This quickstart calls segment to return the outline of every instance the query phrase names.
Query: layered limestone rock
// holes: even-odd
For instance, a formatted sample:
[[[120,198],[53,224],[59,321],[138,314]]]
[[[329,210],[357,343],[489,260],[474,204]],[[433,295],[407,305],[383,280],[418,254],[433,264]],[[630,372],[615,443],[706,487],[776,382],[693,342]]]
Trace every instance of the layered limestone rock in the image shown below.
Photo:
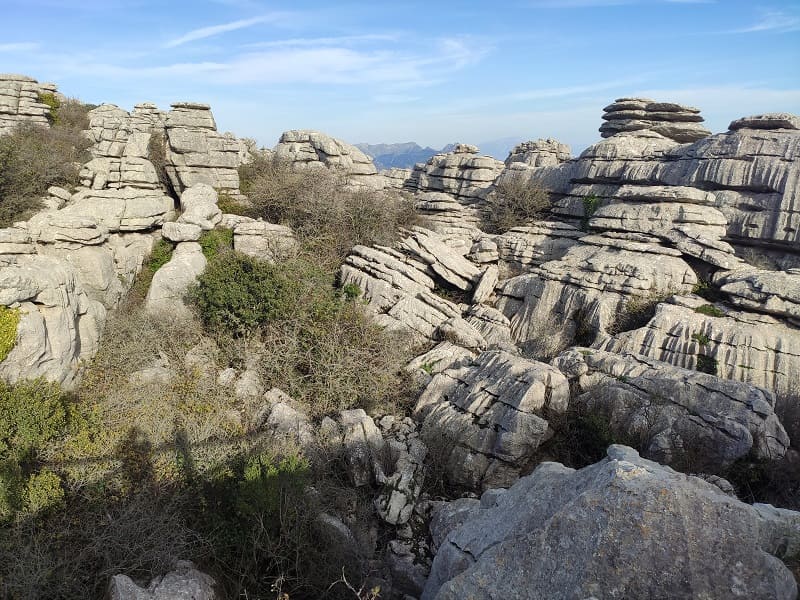
[[[41,95],[46,94],[54,95],[58,92],[54,84],[40,83],[34,79],[23,75],[9,74],[0,74],[0,135],[11,133],[19,124],[30,123],[43,126],[49,126],[50,106],[41,101]]]
[[[201,183],[209,185],[221,193],[225,193],[235,198],[240,198],[238,168],[242,163],[243,143],[230,133],[222,134],[217,131],[215,122],[209,105],[189,102],[172,103],[172,110],[165,115],[165,123],[167,143],[166,162],[166,171],[172,183],[174,190],[178,193],[196,184]]]
[[[297,241],[291,228],[255,220],[248,220],[238,223],[234,228],[234,249],[252,257],[273,262],[286,259],[297,251]]]
[[[460,499],[458,510],[446,503],[434,517],[439,547],[421,599],[428,600],[535,598],[663,598],[666,589],[674,600],[739,597],[763,600],[794,600],[798,587],[791,573],[780,559],[796,552],[800,541],[800,514],[763,505],[747,505],[727,495],[716,486],[642,458],[632,449],[622,446],[610,446],[607,459],[577,471],[555,463],[543,463],[530,475],[521,479],[507,491],[493,490],[485,493],[480,502]]]
[[[728,273],[721,273],[714,279],[714,283],[720,287],[720,291],[726,294],[732,304],[742,308],[783,318],[796,325],[800,325],[800,269],[791,269],[781,272],[745,268]]]
[[[12,383],[22,379],[33,379],[40,377],[57,382],[68,389],[74,386],[78,377],[81,363],[92,358],[97,349],[106,314],[106,310],[101,303],[91,299],[84,291],[75,268],[62,259],[34,254],[0,255],[0,305],[18,309],[20,318],[16,333],[16,344],[0,365],[0,377]]]
[[[526,177],[530,185],[540,186],[554,193],[557,198],[553,212],[564,217],[578,219],[592,217],[584,198],[596,196],[601,205],[632,200],[636,188],[641,188],[644,197],[652,197],[653,188],[665,187],[658,201],[666,200],[669,188],[681,188],[679,202],[712,205],[727,218],[726,235],[728,239],[759,243],[781,244],[788,249],[795,249],[800,241],[800,211],[796,203],[800,182],[800,130],[796,128],[797,117],[786,113],[742,118],[731,123],[729,132],[704,137],[690,144],[681,144],[650,129],[618,133],[588,148],[577,158],[553,167],[531,167],[514,162],[502,177]]]
[[[597,347],[612,352],[633,352],[686,369],[705,368],[724,378],[750,383],[773,391],[781,401],[794,393],[800,384],[800,330],[768,315],[729,310],[697,297],[675,297],[656,306],[655,314],[645,326],[616,334],[598,341]]]
[[[485,199],[492,185],[504,166],[502,162],[488,156],[479,156],[477,147],[464,144],[457,144],[452,152],[436,154],[423,165],[418,165],[412,178],[416,180],[416,190],[421,191],[444,192],[469,203]]]
[[[789,437],[774,412],[775,398],[771,392],[759,387],[677,367],[632,353],[618,354],[575,347],[558,357],[551,363],[570,378],[574,395],[571,404],[590,413],[603,415],[616,435],[634,440],[645,456],[653,460],[704,472],[719,470],[748,455],[773,461],[784,456],[789,445]]]
[[[627,303],[666,297],[675,293],[689,293],[697,282],[697,276],[677,250],[661,247],[655,239],[639,234],[607,234],[582,237],[579,244],[569,247],[560,259],[543,263],[531,273],[507,280],[498,286],[498,308],[510,319],[512,333],[516,342],[524,345],[545,335],[564,348],[578,338],[590,342],[597,334],[611,329]]]
[[[556,413],[565,411],[569,401],[569,386],[565,377],[556,369],[546,364],[526,360],[503,351],[494,350],[482,353],[471,363],[450,368],[437,374],[424,390],[415,407],[414,418],[422,424],[421,435],[438,462],[443,465],[449,480],[455,484],[475,488],[510,485],[529,462],[539,445],[551,435],[546,419],[542,416],[547,410]]]
[[[317,131],[307,130],[291,130],[283,133],[275,150],[275,157],[279,160],[287,162],[299,169],[316,168],[327,168],[335,170],[345,176],[350,183],[381,189],[387,185],[384,177],[379,174],[372,160],[357,147]]]
[[[656,133],[680,143],[693,142],[708,136],[712,133],[701,125],[704,120],[700,115],[700,109],[667,102],[658,102],[643,98],[621,98],[605,108],[603,118],[606,122],[601,126],[600,131],[603,137],[609,137],[622,132],[649,131]]]
[[[534,225],[514,228],[494,238],[500,263],[510,272],[523,272],[547,262],[561,259],[586,233],[567,223],[552,221],[541,221]]]
[[[459,201],[451,195],[441,192],[422,192],[415,196],[415,210],[418,215],[423,226],[441,235],[471,241],[481,234],[480,230],[483,220],[482,212],[480,208]]]
[[[162,315],[171,315],[177,318],[187,318],[191,316],[191,310],[184,301],[189,288],[205,270],[207,263],[200,244],[193,242],[182,242],[177,245],[169,262],[163,265],[154,275],[145,300],[145,309],[149,312]]]
[[[570,146],[549,138],[524,142],[517,145],[511,150],[504,163],[507,167],[515,163],[522,163],[532,167],[555,166],[573,158],[572,157]]]

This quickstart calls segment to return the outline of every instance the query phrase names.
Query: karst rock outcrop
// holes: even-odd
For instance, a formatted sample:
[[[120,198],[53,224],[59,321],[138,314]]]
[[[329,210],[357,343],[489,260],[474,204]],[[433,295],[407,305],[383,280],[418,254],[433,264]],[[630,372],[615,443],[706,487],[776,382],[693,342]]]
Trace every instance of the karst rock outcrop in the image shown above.
[[[48,83],[40,83],[34,79],[23,75],[9,74],[0,74],[0,135],[11,133],[19,124],[29,123],[48,127],[51,107],[42,100],[44,95],[54,96],[58,93],[55,85]]]

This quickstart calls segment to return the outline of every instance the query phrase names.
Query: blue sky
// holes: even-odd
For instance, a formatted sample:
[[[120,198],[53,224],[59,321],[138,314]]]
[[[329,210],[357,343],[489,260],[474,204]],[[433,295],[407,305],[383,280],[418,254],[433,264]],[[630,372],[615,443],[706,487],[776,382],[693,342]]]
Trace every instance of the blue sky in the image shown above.
[[[3,25],[0,40],[0,72],[22,73],[57,84],[64,93],[92,103],[110,102],[129,109],[137,102],[151,101],[166,109],[173,101],[191,100],[211,103],[220,129],[255,138],[263,145],[273,146],[282,131],[294,128],[316,128],[351,142],[416,142],[437,147],[456,141],[475,143],[554,137],[570,144],[576,153],[597,139],[602,107],[619,96],[639,95],[687,103],[701,108],[710,129],[723,132],[732,119],[759,112],[784,111],[800,113],[800,0],[599,0],[419,1],[365,2],[233,0],[2,0]]]

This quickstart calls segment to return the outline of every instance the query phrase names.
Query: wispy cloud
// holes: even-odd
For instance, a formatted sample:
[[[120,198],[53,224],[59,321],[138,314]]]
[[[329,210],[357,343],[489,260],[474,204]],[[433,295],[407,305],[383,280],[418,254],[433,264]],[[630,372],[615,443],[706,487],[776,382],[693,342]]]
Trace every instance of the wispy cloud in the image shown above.
[[[796,31],[800,31],[800,14],[794,14],[781,10],[771,10],[763,13],[761,17],[757,22],[750,26],[742,28],[729,30],[721,33],[737,34],[742,33],[772,32],[777,33],[783,33]]]
[[[676,4],[711,4],[716,3],[716,0],[529,0],[528,5],[537,8],[564,9],[602,7],[609,7],[656,2]]]
[[[35,50],[41,46],[37,43],[29,42],[22,42],[18,43],[4,43],[0,44],[0,52],[6,52],[10,53],[15,52],[26,52]]]
[[[400,34],[365,34],[361,35],[356,35],[332,37],[304,38],[297,38],[257,42],[249,44],[243,47],[252,49],[265,48],[317,47],[326,46],[347,46],[364,43],[386,41],[396,41],[400,38]]]
[[[168,48],[176,47],[191,42],[216,36],[222,34],[247,28],[260,24],[272,22],[276,22],[285,18],[288,13],[271,13],[256,17],[234,21],[222,24],[204,27],[192,30],[178,37],[168,41],[164,46]]]

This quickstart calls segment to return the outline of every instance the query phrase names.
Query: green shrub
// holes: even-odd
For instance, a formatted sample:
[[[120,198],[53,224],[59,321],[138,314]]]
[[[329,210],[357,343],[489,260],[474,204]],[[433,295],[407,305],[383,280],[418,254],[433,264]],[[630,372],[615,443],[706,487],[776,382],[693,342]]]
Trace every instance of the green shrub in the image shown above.
[[[198,241],[207,260],[211,261],[221,252],[227,251],[233,249],[233,230],[229,229],[215,229],[208,231],[204,231],[201,235]]]
[[[58,385],[39,380],[18,383],[13,386],[0,382],[0,482],[0,521],[12,517],[16,512],[30,508],[37,509],[59,501],[62,495],[54,474],[39,473],[41,453],[53,442],[66,436],[72,423],[78,420],[74,406],[61,391]]]
[[[335,268],[355,244],[392,244],[398,237],[398,228],[412,225],[415,219],[412,201],[403,195],[350,186],[345,176],[336,171],[323,168],[300,170],[294,169],[291,164],[257,152],[253,161],[239,168],[241,189],[253,207],[239,212],[271,222],[289,225],[304,245],[329,267]]]
[[[58,110],[61,105],[60,100],[52,93],[46,92],[48,93],[39,93],[38,98],[39,102],[48,106],[50,110],[46,116],[51,125],[55,124],[59,122]]]
[[[718,374],[718,361],[713,357],[700,353],[697,354],[696,371],[717,376]]]
[[[41,207],[41,200],[50,186],[75,186],[79,181],[80,165],[89,158],[87,151],[91,143],[83,132],[87,123],[85,106],[76,101],[67,101],[56,108],[54,125],[50,128],[28,123],[20,125],[13,131],[0,137],[0,227],[6,227],[15,221],[24,220]]]
[[[485,227],[490,233],[503,233],[514,227],[529,225],[538,220],[547,213],[551,206],[550,194],[545,190],[529,183],[525,177],[519,174],[515,174],[500,179],[495,186],[494,194],[487,212]]]
[[[589,224],[590,220],[599,207],[600,207],[601,201],[596,195],[591,195],[584,198],[582,202],[583,204],[583,216],[581,220],[581,228],[584,232],[589,230]]]
[[[726,315],[722,310],[711,304],[706,304],[698,307],[694,309],[694,312],[705,315],[715,317],[723,317]]]
[[[5,359],[14,347],[16,343],[17,330],[20,319],[20,313],[19,309],[12,309],[5,306],[0,306],[0,363]]]
[[[707,335],[700,333],[694,333],[691,337],[701,345],[704,346],[710,344],[710,339]]]

